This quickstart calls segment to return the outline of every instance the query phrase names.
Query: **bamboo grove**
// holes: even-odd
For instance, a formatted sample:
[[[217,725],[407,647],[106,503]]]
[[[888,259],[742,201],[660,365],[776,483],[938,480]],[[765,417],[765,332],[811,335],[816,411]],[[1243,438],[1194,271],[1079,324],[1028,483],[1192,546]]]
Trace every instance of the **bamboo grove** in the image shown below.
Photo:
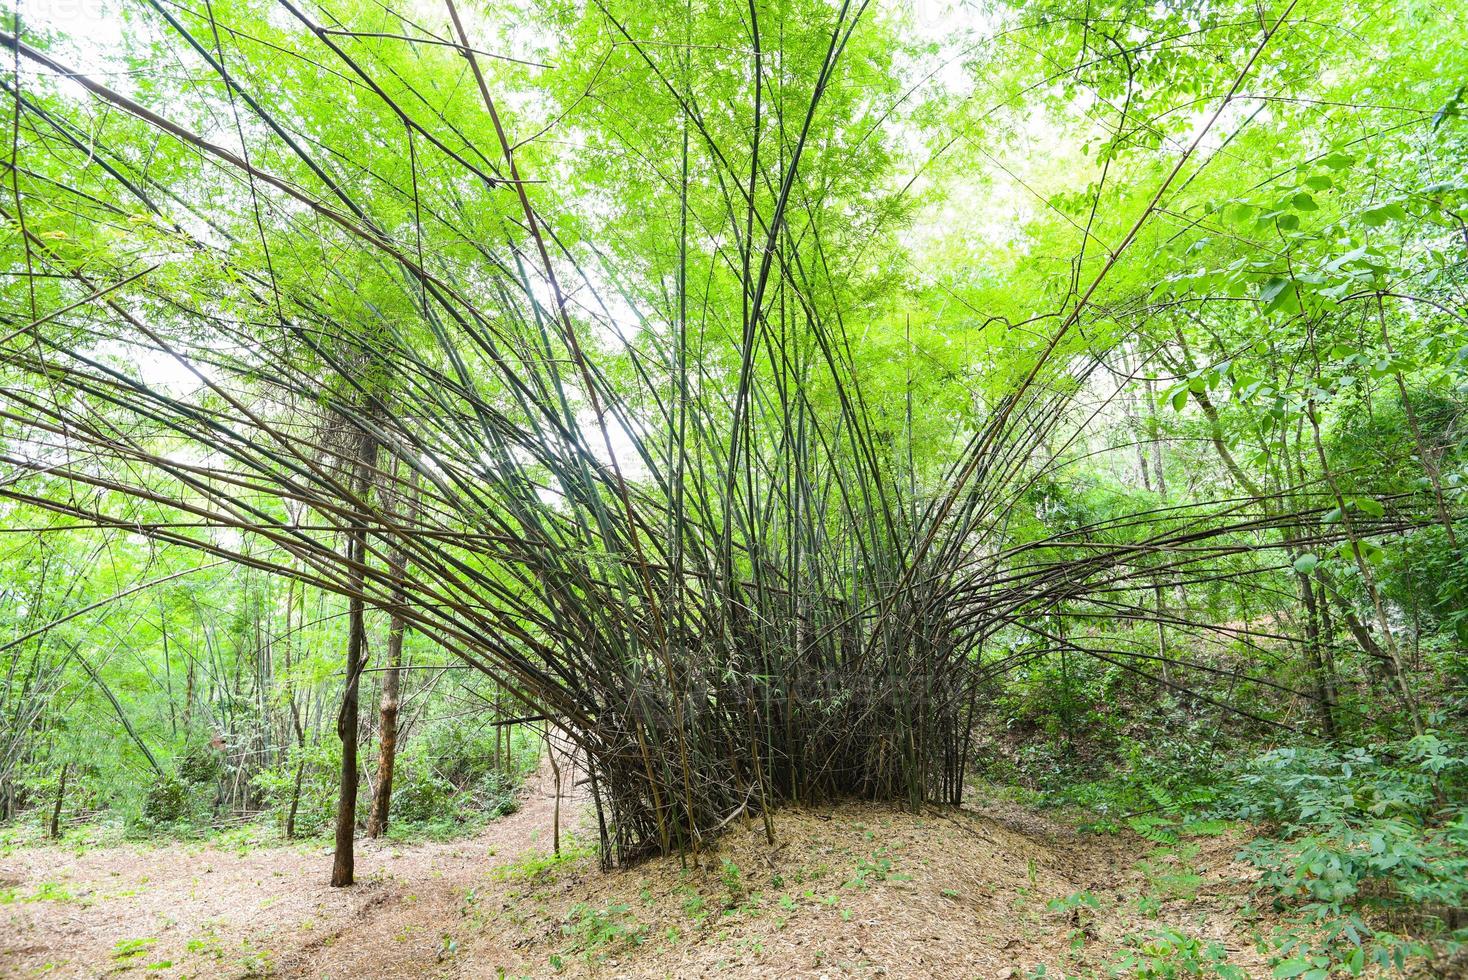
[[[1324,323],[1346,323],[1388,343],[1386,318],[1408,317],[1440,337],[1462,329],[1451,275],[1427,283],[1402,255],[1434,255],[1458,269],[1465,246],[1445,216],[1462,156],[1446,152],[1375,226],[1395,234],[1392,268],[1374,251],[1316,277],[1279,237],[1301,226],[1295,211],[1271,216],[1252,256],[1194,279],[1232,239],[1210,194],[1300,195],[1333,146],[1269,172],[1246,170],[1233,150],[1281,114],[1314,104],[1321,77],[1369,59],[1371,41],[1320,32],[1339,11],[1328,3],[996,6],[961,47],[909,37],[915,13],[870,2],[512,4],[133,0],[119,8],[126,39],[83,43],[10,16],[5,31],[5,286],[0,336],[0,497],[75,527],[105,527],[323,589],[346,600],[343,799],[356,796],[357,690],[368,660],[363,609],[377,609],[505,685],[525,718],[544,719],[584,751],[608,860],[697,848],[739,813],[851,795],[924,803],[962,800],[974,718],[1007,672],[1056,654],[1098,660],[1189,698],[1187,640],[1305,649],[1317,668],[1301,680],[1240,666],[1237,684],[1317,706],[1308,726],[1327,731],[1340,720],[1319,639],[1184,616],[1163,601],[1175,589],[1284,583],[1314,603],[1339,585],[1313,563],[1329,551],[1369,599],[1352,623],[1409,724],[1421,724],[1404,658],[1372,579],[1373,544],[1418,527],[1454,532],[1460,504],[1433,465],[1441,450],[1419,444],[1392,465],[1421,467],[1427,483],[1404,490],[1327,455],[1320,427],[1321,384],[1278,411],[1257,466],[1220,433],[1215,399],[1280,317],[1308,325],[1285,357],[1319,368]],[[991,314],[925,286],[908,229],[940,192],[983,212],[987,184],[967,177],[1026,126],[1010,110],[1040,94],[1098,135],[1092,185],[1052,203],[1068,245],[1039,289],[1022,270],[989,291],[1031,298]],[[1037,531],[1027,516],[1061,473],[1087,464],[1094,430],[1132,411],[1141,388],[1194,413],[1234,478],[1197,498],[1168,497],[1096,520]],[[1456,102],[1405,109],[1349,104],[1331,118],[1349,143],[1404,137],[1458,148]],[[1180,346],[1173,322],[1208,319],[1223,303],[1239,354],[1228,358]],[[993,82],[962,97],[931,91],[953,65]],[[1156,647],[1107,638],[1108,622],[1155,628]],[[939,349],[960,322],[967,369]],[[1143,478],[1158,437],[1137,431]]]

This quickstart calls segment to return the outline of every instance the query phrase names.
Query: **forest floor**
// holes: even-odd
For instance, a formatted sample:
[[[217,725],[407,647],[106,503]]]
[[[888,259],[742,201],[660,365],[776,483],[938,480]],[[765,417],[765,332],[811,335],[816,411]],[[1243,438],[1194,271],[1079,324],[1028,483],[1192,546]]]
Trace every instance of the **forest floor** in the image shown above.
[[[521,809],[462,840],[444,843],[359,842],[355,888],[327,888],[330,856],[322,847],[184,845],[99,847],[23,846],[0,858],[0,977],[136,978],[496,978],[501,976],[698,977],[1005,977],[1099,975],[1123,955],[1145,955],[1136,937],[1158,936],[1156,948],[1216,941],[1248,976],[1268,977],[1244,912],[1249,874],[1232,859],[1241,842],[1235,832],[1161,848],[1135,837],[1082,833],[1057,818],[1012,805],[918,812],[858,803],[823,809],[784,808],[773,818],[777,845],[768,845],[761,820],[737,821],[698,866],[669,859],[602,874],[587,843],[595,839],[584,804],[565,804],[562,857],[549,857],[555,786],[545,772],[532,777]]]

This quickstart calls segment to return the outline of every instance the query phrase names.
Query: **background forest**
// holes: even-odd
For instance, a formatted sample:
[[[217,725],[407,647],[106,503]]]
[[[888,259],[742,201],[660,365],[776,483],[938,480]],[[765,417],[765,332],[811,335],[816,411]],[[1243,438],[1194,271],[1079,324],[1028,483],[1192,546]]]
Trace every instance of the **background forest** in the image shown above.
[[[241,826],[282,838],[336,836],[335,884],[350,883],[353,830],[408,839],[451,836],[510,811],[549,738],[593,794],[599,857],[607,866],[710,847],[735,814],[762,814],[773,842],[780,806],[857,798],[921,805],[1002,798],[1083,809],[1090,829],[1171,842],[1243,819],[1266,902],[1292,924],[1269,941],[1275,977],[1414,967],[1456,976],[1468,937],[1468,566],[1463,559],[1468,451],[1468,22],[1457,3],[805,0],[404,3],[368,0],[13,3],[4,18],[0,97],[0,817],[8,836],[203,837]],[[1167,939],[1198,968],[1138,976],[1241,975]]]

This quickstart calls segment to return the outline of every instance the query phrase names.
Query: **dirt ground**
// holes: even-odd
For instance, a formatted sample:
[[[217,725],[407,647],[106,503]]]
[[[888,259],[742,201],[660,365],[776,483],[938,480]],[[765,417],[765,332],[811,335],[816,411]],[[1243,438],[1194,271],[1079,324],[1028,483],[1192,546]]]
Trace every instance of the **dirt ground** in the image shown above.
[[[346,980],[571,976],[626,977],[1027,977],[1043,964],[1046,976],[1103,975],[1127,951],[1144,952],[1132,936],[1181,936],[1216,945],[1249,976],[1268,976],[1241,911],[1248,886],[1243,869],[1231,861],[1240,841],[1224,835],[1161,850],[1137,838],[1083,834],[1019,807],[906,812],[887,806],[849,804],[821,810],[785,809],[774,816],[775,845],[768,844],[761,821],[737,822],[697,863],[669,859],[604,874],[596,868],[584,804],[566,804],[562,827],[573,828],[559,860],[549,858],[554,785],[543,773],[533,779],[521,810],[463,841],[424,844],[358,843],[358,885],[347,890],[326,887],[330,853],[319,847],[107,847],[78,853],[65,847],[20,847],[0,862],[0,977],[235,978],[269,976]]]
[[[456,924],[458,903],[492,868],[519,855],[550,847],[555,786],[547,771],[531,777],[520,809],[469,838],[445,843],[402,844],[361,839],[356,844],[356,886],[330,889],[331,848],[279,846],[223,848],[211,845],[131,846],[76,850],[66,846],[22,847],[0,861],[0,978],[95,978],[117,975],[166,978],[434,976],[446,933]],[[567,821],[576,819],[577,806],[566,803]]]

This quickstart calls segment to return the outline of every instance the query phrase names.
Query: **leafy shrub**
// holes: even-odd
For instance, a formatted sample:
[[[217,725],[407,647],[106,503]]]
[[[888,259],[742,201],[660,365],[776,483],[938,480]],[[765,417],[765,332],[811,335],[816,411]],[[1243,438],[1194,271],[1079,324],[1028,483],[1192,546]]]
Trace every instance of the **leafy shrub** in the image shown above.
[[[540,746],[538,738],[529,732],[521,732],[512,740],[507,759],[502,745],[496,748],[496,730],[482,724],[457,719],[428,726],[400,757],[393,794],[392,813],[394,821],[418,825],[454,825],[485,817],[492,818],[513,813],[519,806],[517,791],[524,775],[537,764]]]
[[[192,801],[189,784],[179,777],[170,774],[160,777],[146,793],[142,803],[142,815],[147,822],[154,825],[173,825],[185,820],[191,815]]]
[[[479,781],[474,791],[473,804],[477,810],[492,818],[513,814],[519,807],[518,787],[521,780],[519,775],[496,771],[485,774]]]
[[[1259,887],[1273,895],[1277,907],[1294,909],[1297,927],[1285,933],[1277,976],[1323,978],[1338,964],[1356,974],[1370,964],[1401,968],[1409,958],[1453,950],[1468,941],[1463,908],[1468,905],[1468,817],[1463,794],[1468,757],[1462,744],[1428,733],[1403,743],[1368,749],[1287,748],[1265,753],[1244,768],[1226,803],[1235,816],[1268,822],[1275,831],[1254,841],[1242,855],[1263,872]]]
[[[614,903],[600,909],[586,903],[579,903],[571,909],[567,921],[561,925],[562,934],[570,940],[570,951],[582,952],[588,962],[596,962],[624,947],[642,944],[647,927],[629,915],[630,907],[623,903]]]
[[[340,769],[340,743],[334,738],[324,738],[299,747],[293,747],[287,758],[252,777],[252,783],[269,812],[283,827],[288,815],[299,771],[301,782],[296,814],[295,829],[298,835],[307,836],[325,832],[334,819]]]
[[[1243,970],[1228,963],[1226,949],[1216,941],[1207,943],[1173,928],[1164,927],[1144,936],[1128,937],[1128,946],[1118,953],[1109,965],[1108,974],[1113,977],[1133,977],[1142,980],[1169,980],[1187,977],[1217,977],[1223,980],[1244,980],[1246,975]]]
[[[192,745],[178,762],[176,767],[179,778],[188,784],[199,785],[212,782],[220,776],[224,769],[223,762],[219,754],[208,744]]]
[[[1171,824],[1210,800],[1220,780],[1221,730],[1216,719],[1183,713],[1174,699],[1163,695],[1131,718],[1131,732],[1093,731],[1088,759],[1063,741],[1032,740],[1022,745],[1008,758],[999,758],[980,765],[980,772],[990,779],[1021,782],[1042,792],[1044,805],[1073,805],[1096,812],[1102,819],[1097,828],[1113,830],[1125,825],[1149,838],[1153,827]],[[1176,838],[1161,834],[1158,843],[1173,843]]]
[[[455,789],[447,780],[437,774],[432,767],[420,760],[414,760],[413,764],[407,766],[397,774],[392,797],[392,815],[395,820],[413,823],[426,823],[441,819],[459,817]]]

